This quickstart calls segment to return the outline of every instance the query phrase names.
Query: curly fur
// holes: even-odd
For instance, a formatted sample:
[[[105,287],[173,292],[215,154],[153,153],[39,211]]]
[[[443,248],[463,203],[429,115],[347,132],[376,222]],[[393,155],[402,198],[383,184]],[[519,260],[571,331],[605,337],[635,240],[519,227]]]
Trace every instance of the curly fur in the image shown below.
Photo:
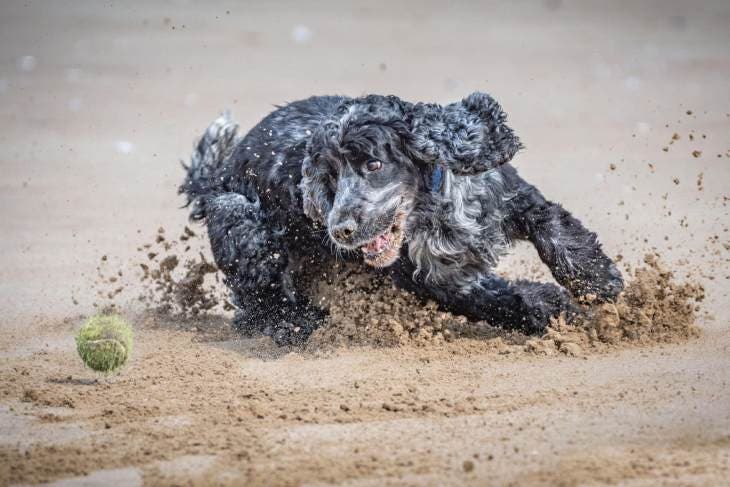
[[[332,96],[314,97],[277,108],[242,138],[237,134],[237,126],[227,114],[214,121],[197,144],[180,191],[187,195],[192,219],[206,222],[213,253],[239,308],[235,324],[247,332],[266,331],[280,344],[301,342],[316,328],[325,315],[306,293],[311,280],[322,278],[334,254],[357,259],[359,247],[379,235],[404,234],[400,255],[386,270],[395,283],[424,298],[436,299],[444,309],[500,325],[534,332],[543,330],[552,315],[576,313],[571,297],[590,293],[604,300],[614,299],[624,285],[615,264],[602,251],[596,236],[562,207],[545,199],[536,188],[523,180],[509,163],[523,146],[506,121],[506,115],[491,95],[474,93],[458,102],[445,105],[406,102],[395,96],[370,95],[358,98]],[[561,286],[523,281],[509,282],[492,273],[495,264],[517,238],[531,241]],[[438,187],[432,187],[432,175],[439,167],[444,173]],[[366,161],[382,161],[380,170],[370,173]]]

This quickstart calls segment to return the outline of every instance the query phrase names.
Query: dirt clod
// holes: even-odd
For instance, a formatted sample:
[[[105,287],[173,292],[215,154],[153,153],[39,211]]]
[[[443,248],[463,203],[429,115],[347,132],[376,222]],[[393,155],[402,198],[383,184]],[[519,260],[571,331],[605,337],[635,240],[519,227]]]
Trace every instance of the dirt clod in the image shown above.
[[[316,331],[309,340],[309,346],[313,348],[352,345],[393,346],[409,344],[418,345],[442,343],[450,340],[458,334],[458,328],[467,323],[465,319],[439,310],[437,304],[433,302],[422,303],[414,296],[402,290],[397,289],[382,279],[373,279],[372,274],[364,273],[362,269],[356,266],[340,266],[335,271],[336,276],[329,282],[320,283],[317,290],[318,300],[330,313],[327,324]]]

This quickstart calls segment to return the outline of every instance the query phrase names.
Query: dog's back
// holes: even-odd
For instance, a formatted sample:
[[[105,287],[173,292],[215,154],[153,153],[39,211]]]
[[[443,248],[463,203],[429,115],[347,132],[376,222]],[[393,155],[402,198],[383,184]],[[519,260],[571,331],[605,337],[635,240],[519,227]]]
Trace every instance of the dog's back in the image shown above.
[[[206,201],[224,193],[239,193],[253,200],[261,200],[266,207],[274,201],[287,207],[298,198],[297,187],[301,178],[301,166],[307,142],[314,129],[333,113],[345,98],[337,96],[317,96],[278,107],[242,137],[238,134],[238,125],[227,112],[217,118],[206,130],[195,146],[189,165],[184,165],[187,175],[178,192],[187,194],[188,204],[192,204],[191,215],[192,220],[203,220],[206,216]]]

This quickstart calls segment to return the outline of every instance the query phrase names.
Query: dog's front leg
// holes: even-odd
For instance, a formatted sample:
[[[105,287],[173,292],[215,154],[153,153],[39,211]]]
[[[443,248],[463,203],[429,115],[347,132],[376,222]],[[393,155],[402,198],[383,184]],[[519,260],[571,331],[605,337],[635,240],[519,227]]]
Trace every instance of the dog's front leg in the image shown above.
[[[417,282],[413,277],[413,268],[411,264],[393,266],[390,273],[395,284],[424,300],[435,299],[443,309],[476,321],[484,320],[494,326],[523,331],[529,333],[539,333],[549,325],[551,318],[555,318],[563,314],[570,320],[581,312],[566,290],[553,284],[522,281],[511,282],[494,274],[483,277],[475,277],[474,284],[467,290],[442,284]]]
[[[510,282],[496,275],[490,275],[481,280],[467,292],[453,290],[449,291],[439,288],[433,290],[444,308],[454,313],[463,315],[472,320],[484,320],[495,326],[522,331],[528,333],[540,333],[549,325],[551,318],[556,318],[563,313],[569,321],[580,312],[568,293],[563,289],[553,284],[524,281]]]
[[[270,335],[278,345],[296,344],[305,341],[324,319],[325,313],[311,303],[305,292],[297,290],[293,277],[287,245],[287,221],[278,224],[265,214],[258,201],[253,201],[238,193],[227,193],[208,199],[206,206],[206,219],[212,252],[218,266],[224,274],[226,283],[232,291],[232,300],[237,309],[233,324],[240,330],[249,334],[260,332]]]
[[[623,289],[623,280],[620,272],[614,263],[603,251],[595,233],[585,228],[580,221],[561,206],[546,200],[534,187],[520,198],[518,198],[512,219],[522,235],[533,243],[541,259],[550,269],[556,281],[577,297],[593,295],[600,301],[613,300]]]

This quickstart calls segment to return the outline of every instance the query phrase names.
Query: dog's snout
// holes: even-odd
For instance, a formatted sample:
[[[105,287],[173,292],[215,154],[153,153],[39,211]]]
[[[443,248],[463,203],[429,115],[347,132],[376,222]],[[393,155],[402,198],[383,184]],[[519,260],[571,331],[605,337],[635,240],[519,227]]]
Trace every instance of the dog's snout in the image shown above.
[[[331,229],[331,233],[335,240],[342,242],[347,242],[352,236],[355,232],[357,228],[356,221],[351,218],[344,221],[340,222],[335,226]]]

